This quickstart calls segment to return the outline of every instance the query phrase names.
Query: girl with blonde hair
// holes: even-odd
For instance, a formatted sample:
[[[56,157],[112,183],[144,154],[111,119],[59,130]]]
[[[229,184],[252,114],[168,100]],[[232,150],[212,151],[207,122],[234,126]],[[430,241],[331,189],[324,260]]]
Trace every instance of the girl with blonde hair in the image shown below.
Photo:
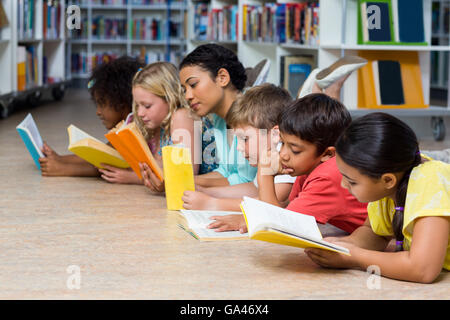
[[[137,72],[132,81],[133,104],[132,109],[132,116],[128,117],[127,122],[135,121],[135,122],[147,141],[150,149],[158,164],[162,167],[162,147],[174,144],[182,144],[191,148],[191,157],[194,168],[194,174],[205,173],[214,170],[214,157],[215,147],[213,134],[206,131],[213,126],[207,118],[202,119],[192,113],[186,100],[179,80],[177,68],[173,64],[166,62],[157,62],[148,65]],[[158,180],[146,164],[141,164],[141,168],[144,184],[153,191],[162,192],[164,188],[164,183]],[[202,161],[193,155],[200,147],[200,140],[194,137],[198,136],[200,127],[204,136],[201,140]],[[204,161],[207,155],[211,157],[208,161]],[[204,152],[207,147],[209,152]]]

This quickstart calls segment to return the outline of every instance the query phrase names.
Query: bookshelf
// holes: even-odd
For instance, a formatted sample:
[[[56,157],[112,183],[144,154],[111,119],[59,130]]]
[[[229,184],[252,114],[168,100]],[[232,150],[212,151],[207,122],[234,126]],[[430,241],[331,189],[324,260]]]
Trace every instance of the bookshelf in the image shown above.
[[[17,108],[19,102],[23,102],[29,107],[36,106],[44,92],[50,91],[56,101],[63,98],[66,82],[64,66],[65,60],[65,48],[64,16],[65,8],[64,1],[22,0],[0,0],[4,8],[9,24],[0,30],[0,67],[2,71],[2,76],[0,82],[0,117],[6,117]]]
[[[69,4],[78,5],[81,10],[81,30],[70,32],[66,54],[68,63],[66,67],[70,78],[76,80],[80,80],[83,85],[93,68],[98,64],[118,57],[125,54],[136,57],[140,57],[147,63],[164,60],[177,64],[186,52],[186,33],[185,25],[187,10],[184,0],[169,1],[157,0],[85,0],[81,1],[69,1]]]
[[[269,3],[303,3],[307,1],[293,0],[264,1],[260,0],[236,0],[222,1],[214,0],[206,1],[210,8],[222,8],[236,3],[239,8],[239,34],[236,42],[213,40],[197,40],[194,26],[195,16],[195,5],[200,2],[189,0],[188,52],[203,43],[213,42],[224,45],[235,51],[245,67],[252,67],[262,59],[270,59],[271,67],[268,77],[268,82],[280,84],[281,68],[281,57],[289,55],[311,55],[317,67],[322,68],[326,67],[344,55],[356,55],[360,52],[380,51],[391,52],[399,52],[412,51],[418,53],[419,59],[424,100],[425,104],[430,105],[430,88],[435,84],[430,84],[430,78],[432,74],[431,65],[432,54],[438,54],[441,66],[446,65],[448,69],[450,63],[444,64],[443,59],[449,59],[450,47],[446,41],[437,42],[432,40],[432,2],[448,3],[448,0],[423,0],[425,45],[364,45],[358,44],[357,36],[358,24],[358,0],[326,0],[308,1],[319,5],[319,32],[317,41],[309,41],[301,44],[297,42],[263,41],[264,39],[243,40],[243,6],[248,5],[263,6]],[[435,140],[443,139],[444,128],[442,118],[450,115],[450,98],[447,96],[447,107],[433,106],[423,110],[403,109],[382,109],[382,111],[406,117],[431,117]],[[342,94],[342,100],[353,116],[359,116],[366,113],[375,111],[377,109],[358,109],[358,81],[357,72],[354,72],[345,83]],[[450,84],[444,79],[440,84],[446,83],[447,89]],[[322,20],[327,22],[321,24]]]

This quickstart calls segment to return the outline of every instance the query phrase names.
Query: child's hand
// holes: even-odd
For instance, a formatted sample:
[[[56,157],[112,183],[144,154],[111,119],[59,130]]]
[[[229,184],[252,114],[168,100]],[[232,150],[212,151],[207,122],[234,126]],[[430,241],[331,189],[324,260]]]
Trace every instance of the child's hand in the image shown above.
[[[335,252],[330,251],[316,248],[306,248],[304,251],[312,261],[319,265],[323,267],[330,268],[353,268],[357,267],[356,259],[356,255],[359,248],[352,244],[348,242],[338,241],[331,241],[335,244],[349,249],[351,256],[349,256]]]
[[[280,165],[280,160],[279,153],[275,150],[266,150],[261,152],[258,163],[258,171],[260,171],[262,175],[269,175],[273,176],[278,174],[280,170],[281,166]]]
[[[102,178],[108,182],[113,183],[130,184],[134,184],[141,183],[137,176],[132,169],[125,169],[119,168],[102,163],[101,165],[104,169],[98,169],[101,174],[101,178]]]
[[[216,199],[202,192],[196,191],[185,191],[182,198],[183,202],[183,208],[190,210],[216,210]]]
[[[259,159],[258,166],[258,170],[262,176],[267,175],[275,176],[281,174],[291,174],[294,170],[289,168],[287,169],[283,168],[280,162],[280,157],[278,151],[272,149],[266,152],[262,152]]]
[[[39,158],[38,160],[40,164],[41,170],[41,175],[44,176],[62,176],[66,175],[66,164],[58,159],[57,157],[46,157],[42,158]]]
[[[165,188],[164,181],[160,181],[158,177],[157,177],[146,163],[139,163],[139,165],[143,181],[145,186],[154,192],[158,192],[160,193],[165,191]]]
[[[48,146],[45,141],[41,150],[46,157],[49,158],[58,158],[60,157],[58,153],[57,153],[49,146]]]
[[[247,228],[243,214],[231,214],[233,215],[219,216],[213,216],[210,218],[217,221],[210,223],[207,228],[213,229],[217,232],[230,231],[238,230],[241,234],[247,232]]]

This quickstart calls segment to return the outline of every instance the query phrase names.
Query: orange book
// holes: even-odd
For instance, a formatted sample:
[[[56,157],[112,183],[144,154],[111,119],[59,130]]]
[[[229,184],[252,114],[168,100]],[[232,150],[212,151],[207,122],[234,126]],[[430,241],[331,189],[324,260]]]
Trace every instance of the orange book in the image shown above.
[[[23,46],[18,46],[17,49],[17,89],[18,91],[22,91],[26,89],[26,48]]]
[[[160,180],[163,181],[163,172],[154,158],[146,141],[134,122],[126,125],[115,131],[116,136],[118,137],[121,143],[117,143],[117,139],[111,138],[107,133],[106,137],[127,162],[128,162],[140,179],[142,179],[142,176],[140,172],[139,163],[146,163]]]
[[[105,136],[111,144],[121,155],[124,159],[130,166],[140,179],[142,179],[139,166],[139,162],[135,157],[122,142],[118,135],[116,133],[123,125],[125,121],[121,121],[116,127],[110,130]]]

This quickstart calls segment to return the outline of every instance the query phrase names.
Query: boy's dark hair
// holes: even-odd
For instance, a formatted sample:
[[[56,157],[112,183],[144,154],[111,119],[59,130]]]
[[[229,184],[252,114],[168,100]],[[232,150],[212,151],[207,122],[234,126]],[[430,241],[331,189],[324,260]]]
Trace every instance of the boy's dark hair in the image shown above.
[[[246,91],[244,95],[240,96],[232,105],[226,116],[226,122],[230,127],[235,128],[240,125],[248,125],[257,128],[271,130],[277,123],[279,115],[286,106],[292,102],[292,98],[287,90],[270,83],[266,83],[251,88]]]
[[[384,113],[373,113],[362,117],[352,122],[350,126],[341,134],[336,143],[336,150],[339,156],[346,164],[357,169],[360,173],[376,179],[380,178],[384,173],[392,173],[403,172],[404,174],[398,184],[395,199],[395,207],[404,207],[406,199],[407,187],[410,174],[413,168],[421,163],[422,159],[419,150],[419,144],[416,136],[413,130],[406,124],[394,116]],[[402,232],[403,224],[403,210],[396,210],[392,223],[395,236],[398,241],[403,241],[403,236]],[[400,245],[396,250],[402,250]]]
[[[127,56],[123,56],[108,63],[103,63],[97,66],[93,71],[89,79],[90,86],[88,90],[95,103],[104,106],[106,105],[112,107],[115,111],[120,112],[124,111],[131,112],[132,108],[132,80],[137,71],[146,65],[134,58]]]
[[[245,69],[234,52],[227,48],[216,44],[205,44],[197,47],[184,58],[180,64],[179,69],[180,71],[183,67],[190,66],[198,66],[210,72],[213,78],[217,76],[219,69],[223,68],[227,70],[230,76],[231,82],[237,90],[242,91],[245,86],[247,78],[245,71]]]
[[[315,145],[317,149],[317,155],[322,154],[328,147],[334,146],[339,134],[351,123],[351,115],[343,104],[336,100],[324,94],[319,93],[308,95],[295,101],[284,109],[281,113],[278,119],[279,128],[280,132],[296,136]]]

